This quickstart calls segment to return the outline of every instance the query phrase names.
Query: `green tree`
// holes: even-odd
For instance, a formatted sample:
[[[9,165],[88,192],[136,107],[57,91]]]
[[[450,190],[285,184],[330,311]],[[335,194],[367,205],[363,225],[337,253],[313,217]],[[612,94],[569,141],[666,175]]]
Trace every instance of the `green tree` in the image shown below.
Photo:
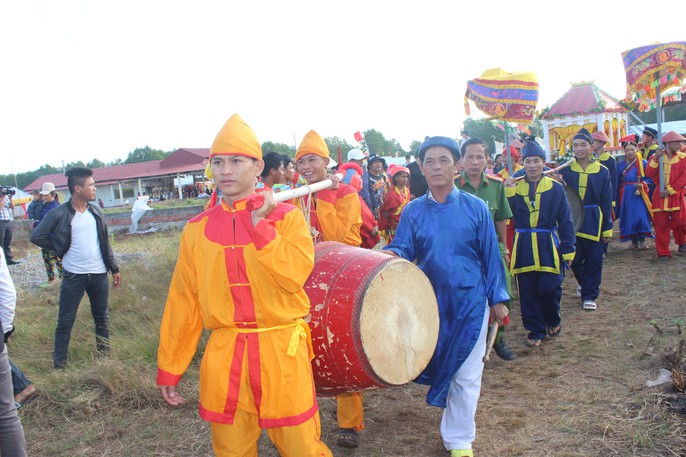
[[[374,129],[369,129],[364,132],[364,139],[369,155],[384,155],[386,147],[386,139],[382,133]]]
[[[153,149],[146,145],[145,147],[141,148],[137,148],[133,151],[129,152],[128,156],[124,161],[125,164],[127,164],[157,160],[161,160],[165,158],[168,154],[161,150]]]
[[[501,151],[495,151],[495,145],[494,138],[500,142],[504,142],[504,131],[494,125],[494,123],[487,119],[478,119],[466,118],[463,124],[463,130],[466,130],[471,138],[479,138],[485,142],[488,146],[487,153],[493,157],[495,154]]]
[[[393,139],[386,141],[384,149],[384,155],[392,156],[396,155],[397,152],[398,156],[403,156],[407,153],[397,140],[393,138]]]
[[[293,158],[295,155],[295,151],[294,147],[283,143],[275,143],[270,141],[266,141],[261,144],[263,154],[270,152],[276,152],[280,154],[284,154],[289,156]]]
[[[68,162],[64,167],[65,171],[68,170],[73,167],[86,167],[86,166],[83,161],[79,160],[79,161],[72,162]]]
[[[417,158],[418,157],[418,153],[419,147],[420,147],[422,142],[417,140],[414,140],[410,145],[410,151],[408,151],[416,157]]]
[[[338,148],[341,148],[342,161],[345,162],[347,158],[347,152],[354,148],[354,147],[344,139],[343,139],[336,136],[332,137],[325,137],[324,140],[329,150],[330,155],[334,160],[338,161]]]
[[[94,158],[86,164],[87,167],[92,169],[105,167],[106,165],[104,162],[96,158]]]

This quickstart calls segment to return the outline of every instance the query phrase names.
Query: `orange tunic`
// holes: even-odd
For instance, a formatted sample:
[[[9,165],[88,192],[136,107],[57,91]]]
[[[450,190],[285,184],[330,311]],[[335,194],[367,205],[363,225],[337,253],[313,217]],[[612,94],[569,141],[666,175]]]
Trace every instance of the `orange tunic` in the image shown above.
[[[318,232],[315,241],[335,241],[352,246],[360,246],[362,242],[360,231],[362,220],[359,196],[353,187],[339,182],[338,188],[318,191],[310,205],[310,225]],[[302,210],[307,213],[309,195],[302,198]]]
[[[179,256],[170,287],[162,322],[158,355],[157,385],[176,385],[192,360],[204,327],[212,331],[203,358],[200,370],[200,415],[204,420],[232,425],[237,409],[257,415],[260,427],[267,428],[297,425],[310,419],[318,411],[310,362],[311,356],[309,329],[302,319],[309,313],[309,301],[302,287],[314,266],[314,250],[305,220],[296,207],[282,203],[264,220],[254,226],[243,199],[233,209],[223,202],[189,221],[181,237]]]

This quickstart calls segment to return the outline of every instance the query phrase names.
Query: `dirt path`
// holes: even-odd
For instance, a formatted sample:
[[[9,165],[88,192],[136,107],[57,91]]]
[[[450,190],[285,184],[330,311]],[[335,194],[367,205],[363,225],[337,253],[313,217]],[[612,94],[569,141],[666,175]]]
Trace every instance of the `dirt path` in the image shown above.
[[[686,416],[668,411],[668,399],[674,395],[668,387],[643,388],[645,380],[656,378],[659,368],[665,367],[664,354],[674,348],[685,335],[678,335],[676,322],[686,319],[686,257],[677,257],[667,262],[657,262],[651,241],[649,252],[629,252],[627,244],[612,243],[604,272],[597,312],[583,311],[575,294],[575,281],[570,277],[564,282],[562,336],[545,342],[540,349],[527,349],[517,302],[505,337],[519,358],[507,363],[494,356],[486,368],[477,418],[477,439],[474,445],[476,456],[686,456]],[[31,311],[20,311],[19,317],[28,325],[26,312],[34,313],[36,321],[53,319],[49,324],[32,330],[36,336],[28,353],[14,345],[15,353],[42,394],[21,412],[31,456],[212,456],[208,426],[197,417],[197,366],[191,367],[181,386],[188,405],[178,410],[169,410],[162,402],[154,386],[154,337],[143,347],[147,360],[87,362],[69,372],[54,374],[49,366],[55,307],[46,310],[45,301],[56,300],[56,291],[32,287],[20,292],[20,302]],[[447,456],[439,437],[440,410],[425,404],[426,387],[411,384],[401,388],[370,392],[365,395],[366,428],[362,433],[362,445],[354,452],[336,447],[335,401],[331,398],[320,398],[323,438],[337,456],[376,457]],[[128,295],[114,294],[113,313],[120,313],[115,323],[144,303],[163,304],[163,286],[171,273],[163,270],[159,280],[147,274]],[[85,359],[92,343],[91,319],[82,305],[80,331],[74,337],[74,352]],[[151,328],[158,328],[159,309],[155,308],[139,322],[151,321]],[[279,455],[263,436],[260,457]],[[146,297],[141,289],[152,285],[158,287]]]

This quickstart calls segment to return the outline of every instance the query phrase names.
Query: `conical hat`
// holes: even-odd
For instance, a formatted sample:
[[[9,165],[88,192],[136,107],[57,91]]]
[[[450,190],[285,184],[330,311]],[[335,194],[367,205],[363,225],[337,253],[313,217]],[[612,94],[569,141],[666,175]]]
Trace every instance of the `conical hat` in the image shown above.
[[[662,142],[664,143],[675,142],[679,142],[686,141],[686,138],[674,131],[671,131],[662,136]]]
[[[216,155],[239,155],[253,158],[258,160],[262,160],[262,150],[259,142],[253,131],[243,120],[238,114],[234,114],[228,120],[217,135],[211,147],[210,154],[210,158]]]
[[[303,155],[312,154],[325,158],[329,158],[330,154],[327,146],[322,137],[318,133],[312,130],[306,134],[298,148],[295,158],[297,162]]]

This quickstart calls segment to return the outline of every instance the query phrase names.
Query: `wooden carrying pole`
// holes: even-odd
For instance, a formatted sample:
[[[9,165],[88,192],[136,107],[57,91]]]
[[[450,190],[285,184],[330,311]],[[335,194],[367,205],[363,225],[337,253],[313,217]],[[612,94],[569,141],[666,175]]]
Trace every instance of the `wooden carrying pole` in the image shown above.
[[[330,188],[333,183],[332,179],[328,179],[309,185],[304,185],[297,188],[288,190],[274,194],[274,200],[277,202],[282,202],[308,195],[318,191]],[[342,174],[335,175],[342,181],[343,176]]]
[[[662,149],[664,146],[662,143],[662,132],[661,128],[662,118],[662,109],[660,89],[659,83],[656,89],[657,122],[658,140],[658,147]],[[659,158],[659,165],[660,187],[660,192],[664,191],[666,186],[664,174],[664,153]]]

